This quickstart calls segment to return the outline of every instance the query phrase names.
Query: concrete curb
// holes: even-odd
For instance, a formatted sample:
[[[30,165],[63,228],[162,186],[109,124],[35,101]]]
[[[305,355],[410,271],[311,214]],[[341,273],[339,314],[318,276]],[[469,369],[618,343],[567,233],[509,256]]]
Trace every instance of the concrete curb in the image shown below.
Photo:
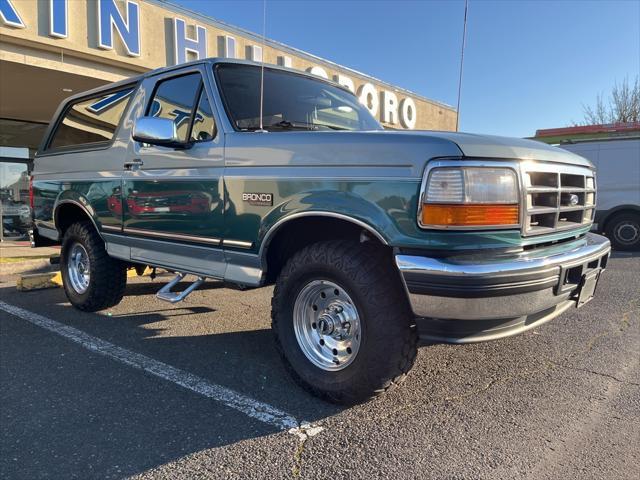
[[[55,271],[45,273],[29,274],[23,275],[17,280],[16,285],[17,290],[21,291],[25,291],[49,288],[56,288],[62,286],[62,280],[61,273]]]
[[[50,259],[46,258],[39,258],[37,259],[27,260],[16,262],[4,262],[0,263],[0,272],[4,275],[19,274],[52,267],[51,266]]]
[[[53,270],[52,265],[59,265],[60,261],[60,256],[59,252],[54,254],[46,255],[16,255],[18,256],[4,255],[0,260],[0,273],[7,275],[35,272],[50,269],[48,270]],[[20,261],[6,261],[16,259]]]

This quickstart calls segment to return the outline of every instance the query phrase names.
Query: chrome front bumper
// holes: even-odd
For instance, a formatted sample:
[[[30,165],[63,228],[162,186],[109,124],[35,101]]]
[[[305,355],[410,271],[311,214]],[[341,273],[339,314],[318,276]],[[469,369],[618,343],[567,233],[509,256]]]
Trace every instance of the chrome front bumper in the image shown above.
[[[609,239],[589,232],[585,237],[568,242],[516,253],[489,254],[485,252],[461,253],[438,258],[396,254],[396,263],[401,273],[413,312],[418,317],[430,319],[427,327],[432,332],[422,335],[433,339],[458,342],[482,341],[515,334],[550,320],[576,303],[576,293],[585,274],[605,268],[610,250]]]

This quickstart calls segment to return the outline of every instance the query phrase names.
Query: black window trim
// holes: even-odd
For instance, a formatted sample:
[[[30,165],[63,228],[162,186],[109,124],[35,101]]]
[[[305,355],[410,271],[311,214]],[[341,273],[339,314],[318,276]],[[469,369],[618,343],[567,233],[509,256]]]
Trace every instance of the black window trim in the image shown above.
[[[192,108],[185,142],[188,144],[194,143],[191,138],[196,115],[197,108],[199,104],[204,86],[202,77],[193,102]]]
[[[196,97],[196,101],[194,105],[194,111],[193,111],[188,133],[188,143],[194,144],[199,143],[203,143],[215,140],[218,132],[218,128],[215,116],[213,113],[213,104],[210,98],[210,96],[207,92],[203,81],[200,86],[199,92]],[[214,130],[212,138],[205,140],[192,140],[193,128],[195,124],[197,109],[200,104],[203,95],[205,95],[212,111],[212,114]]]
[[[223,92],[222,83],[219,77],[218,69],[223,66],[240,66],[254,68],[261,68],[261,65],[251,65],[242,63],[228,62],[218,62],[213,65],[214,75],[220,98],[223,104],[226,116],[230,125],[231,125],[235,132],[244,133],[254,133],[256,131],[240,129],[236,124],[230,111],[225,93]],[[318,81],[342,90],[354,96],[357,101],[357,96],[347,88],[332,81],[318,76],[312,76],[301,72],[291,71],[280,68],[273,68],[265,64],[263,69],[272,71],[301,77],[312,80]],[[303,132],[301,131],[291,130],[289,133]]]
[[[117,138],[120,132],[122,124],[141,81],[137,81],[109,88],[96,92],[94,91],[90,93],[68,99],[62,110],[57,116],[53,126],[47,134],[44,146],[35,156],[41,157],[51,155],[102,150],[110,148]],[[74,105],[90,99],[97,98],[129,89],[132,89],[122,114],[115,128],[114,133],[111,139],[104,141],[52,148],[50,146],[54,136],[57,131],[60,124],[72,107]]]

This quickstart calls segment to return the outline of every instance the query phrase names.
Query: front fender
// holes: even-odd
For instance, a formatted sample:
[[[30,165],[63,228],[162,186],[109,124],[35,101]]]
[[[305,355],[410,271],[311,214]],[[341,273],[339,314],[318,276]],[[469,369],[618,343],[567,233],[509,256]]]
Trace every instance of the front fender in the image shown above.
[[[258,235],[258,241],[261,246],[273,236],[277,230],[287,222],[305,216],[331,216],[353,222],[368,230],[382,242],[387,245],[398,232],[388,212],[379,205],[366,200],[350,192],[338,191],[315,191],[292,196],[272,210],[263,218]]]

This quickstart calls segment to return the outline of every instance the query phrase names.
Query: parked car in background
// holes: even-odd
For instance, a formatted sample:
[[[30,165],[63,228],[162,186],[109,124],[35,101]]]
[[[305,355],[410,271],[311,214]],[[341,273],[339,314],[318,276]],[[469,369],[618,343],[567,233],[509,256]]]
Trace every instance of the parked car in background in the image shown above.
[[[20,239],[26,236],[31,228],[32,214],[29,199],[29,185],[28,164],[23,161],[18,162],[0,161],[0,240],[7,238],[16,239]]]
[[[398,383],[414,364],[418,339],[463,343],[497,339],[529,330],[591,300],[609,255],[610,241],[589,231],[594,218],[596,187],[593,164],[578,155],[533,141],[447,132],[385,131],[351,91],[332,82],[289,69],[236,60],[209,59],[162,69],[71,97],[60,106],[35,158],[32,186],[36,208],[35,223],[40,235],[62,243],[61,270],[67,297],[79,310],[94,311],[117,305],[125,293],[127,267],[148,265],[176,272],[176,278],[160,289],[157,298],[176,303],[211,277],[246,288],[275,284],[271,314],[276,346],[293,377],[310,392],[337,403],[361,402]],[[170,290],[189,273],[197,279],[182,293]]]
[[[24,235],[28,232],[32,225],[31,210],[29,206],[22,203],[9,200],[5,200],[0,203],[0,218],[2,218],[2,228],[4,228],[5,235],[9,237],[14,236],[20,236]]]
[[[619,139],[611,138],[602,140],[570,143],[563,143],[559,147],[589,159],[597,168],[598,194],[594,230],[605,234],[611,241],[614,249],[623,250],[640,250],[640,138]]]

